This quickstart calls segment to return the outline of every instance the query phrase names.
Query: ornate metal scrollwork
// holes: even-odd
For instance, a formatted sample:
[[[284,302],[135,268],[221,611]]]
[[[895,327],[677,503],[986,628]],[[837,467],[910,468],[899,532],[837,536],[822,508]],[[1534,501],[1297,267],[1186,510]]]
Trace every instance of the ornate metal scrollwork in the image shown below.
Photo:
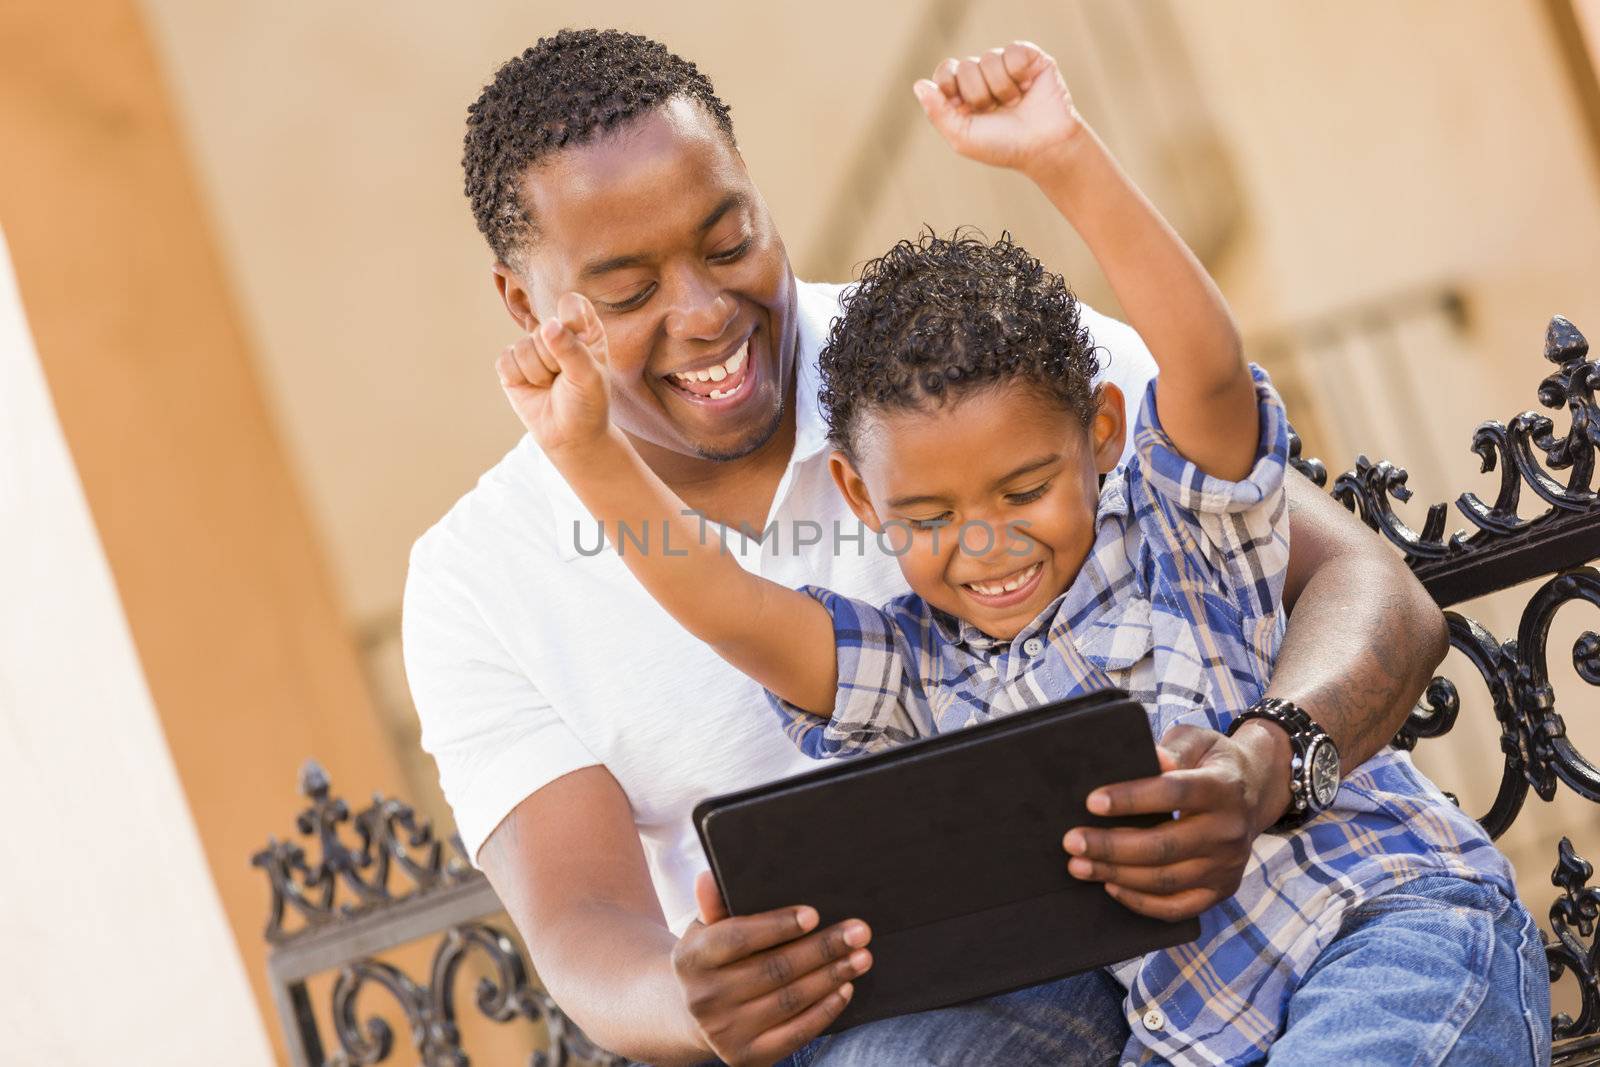
[[[1288,450],[1288,463],[1319,488],[1326,488],[1327,472],[1325,465],[1318,459],[1302,456],[1303,443],[1298,434],[1291,429],[1289,433]]]
[[[393,965],[372,959],[363,959],[346,965],[337,977],[332,995],[333,1024],[342,1050],[330,1058],[328,1067],[366,1067],[386,1060],[394,1047],[393,1030],[386,1021],[376,1016],[369,1017],[363,1026],[357,1010],[357,998],[370,983],[389,992],[403,1010],[422,1054],[424,1067],[463,1067],[466,1059],[457,1051],[452,1059],[440,1060],[436,1052],[430,1057],[430,1046],[437,1046],[426,991]]]
[[[1592,486],[1597,451],[1600,447],[1600,411],[1594,395],[1600,384],[1600,368],[1587,359],[1589,346],[1581,332],[1566,319],[1556,316],[1547,328],[1544,357],[1559,368],[1540,382],[1537,399],[1547,409],[1567,408],[1571,420],[1566,434],[1557,435],[1552,418],[1532,411],[1517,415],[1508,424],[1493,420],[1483,423],[1474,434],[1471,450],[1479,456],[1482,472],[1500,471],[1499,489],[1492,505],[1470,491],[1460,494],[1455,507],[1474,529],[1445,536],[1448,507],[1442,503],[1430,505],[1422,531],[1413,530],[1394,513],[1392,501],[1407,502],[1411,497],[1405,469],[1359,456],[1355,468],[1336,478],[1332,494],[1403,551],[1409,563],[1460,558],[1573,515],[1593,512],[1599,499]],[[1549,507],[1531,520],[1520,518],[1518,510],[1524,485]],[[1564,482],[1551,471],[1569,471]]]
[[[1600,375],[1581,332],[1558,316],[1546,331],[1544,357],[1558,368],[1539,383],[1538,398],[1543,408],[1567,410],[1571,423],[1563,434],[1546,414],[1527,411],[1506,422],[1482,422],[1470,442],[1484,472],[1500,471],[1493,503],[1465,491],[1454,503],[1468,527],[1447,535],[1448,505],[1431,504],[1420,531],[1411,527],[1393,509],[1412,498],[1405,469],[1363,457],[1334,481],[1331,494],[1394,545],[1441,604],[1450,605],[1536,578],[1545,579],[1526,600],[1514,639],[1503,640],[1460,611],[1446,611],[1451,645],[1474,666],[1488,693],[1499,729],[1503,767],[1495,799],[1479,820],[1495,838],[1512,826],[1530,791],[1548,802],[1563,784],[1592,801],[1600,801],[1600,769],[1576,748],[1557,709],[1547,661],[1550,630],[1560,609],[1578,600],[1600,608],[1600,572],[1590,565],[1600,556],[1600,497],[1593,484],[1600,445],[1600,411],[1594,398]],[[1552,981],[1570,972],[1579,984],[1583,1004],[1576,1019],[1562,1013],[1552,1021],[1556,1040],[1569,1040],[1566,1056],[1588,1055],[1600,1033],[1600,955],[1595,936],[1600,920],[1600,889],[1587,885],[1594,871],[1563,837],[1552,882],[1564,892],[1551,908],[1551,932],[1545,936]],[[1462,698],[1454,681],[1436,677],[1394,741],[1402,749],[1451,732],[1460,716]],[[1600,633],[1585,629],[1573,644],[1572,662],[1581,682],[1600,687]],[[1529,519],[1518,514],[1525,488],[1545,506]]]
[[[1476,668],[1489,693],[1501,732],[1500,744],[1504,765],[1499,791],[1489,811],[1478,819],[1493,837],[1499,837],[1514,822],[1530,787],[1542,800],[1552,800],[1561,781],[1590,800],[1600,801],[1600,771],[1572,743],[1556,707],[1547,662],[1548,635],[1557,612],[1568,603],[1580,600],[1600,607],[1600,572],[1586,567],[1564,571],[1549,579],[1532,594],[1524,610],[1516,639],[1502,642],[1479,623],[1455,611],[1445,612],[1451,642]],[[1454,727],[1461,704],[1455,682],[1436,676],[1394,743],[1409,751],[1419,739],[1443,736]],[[1581,679],[1600,685],[1600,636],[1586,630],[1574,644],[1573,662]]]
[[[369,908],[462,879],[469,871],[458,836],[452,835],[449,847],[434,838],[431,826],[404,803],[374,795],[372,804],[352,817],[344,799],[331,796],[327,775],[315,761],[308,761],[301,773],[300,790],[311,804],[295,818],[299,833],[316,841],[321,857],[312,864],[303,845],[273,838],[252,857],[252,864],[266,871],[273,896],[264,937],[276,944]],[[354,826],[358,843],[353,847],[345,843],[340,832],[347,822]],[[302,920],[293,930],[285,925],[291,908]],[[392,885],[394,870],[404,876],[405,884]]]
[[[598,1048],[575,1026],[546,993],[529,982],[527,968],[514,942],[502,932],[487,924],[465,924],[449,931],[435,956],[432,968],[432,1007],[434,1019],[455,1034],[454,986],[462,963],[473,953],[485,957],[495,970],[495,978],[481,978],[476,990],[476,1006],[483,1015],[501,1023],[520,1017],[542,1025],[547,1035],[547,1048],[533,1053],[529,1067],[566,1067],[573,1060],[598,1064],[623,1064],[625,1060]]]
[[[1595,398],[1600,368],[1588,359],[1589,343],[1567,319],[1554,317],[1547,328],[1543,356],[1558,368],[1539,383],[1538,401],[1547,408],[1568,410],[1571,425],[1560,435],[1549,417],[1529,410],[1504,423],[1492,420],[1479,425],[1471,444],[1484,472],[1500,470],[1499,488],[1492,505],[1469,491],[1460,495],[1455,505],[1472,529],[1446,535],[1448,508],[1443,502],[1430,505],[1421,531],[1413,529],[1394,510],[1393,503],[1412,499],[1405,469],[1363,456],[1335,481],[1330,493],[1399,548],[1418,575],[1442,585],[1490,560],[1488,577],[1480,573],[1470,587],[1451,588],[1446,604],[1464,595],[1508,586],[1529,577],[1554,574],[1527,601],[1515,640],[1501,641],[1478,623],[1457,612],[1447,612],[1451,644],[1473,664],[1487,687],[1500,729],[1504,771],[1494,804],[1479,820],[1498,837],[1516,817],[1530,788],[1545,801],[1552,798],[1560,781],[1592,800],[1600,800],[1600,770],[1573,746],[1555,706],[1546,659],[1548,633],[1557,610],[1576,599],[1600,606],[1596,571],[1571,564],[1600,558],[1600,496],[1592,486],[1600,434],[1600,411]],[[1420,739],[1449,733],[1459,714],[1460,696],[1450,679],[1436,677],[1395,742],[1408,750]],[[1573,661],[1583,681],[1600,685],[1600,637],[1586,631],[1574,648]],[[1532,519],[1518,516],[1524,486],[1548,506]],[[1561,533],[1559,543],[1545,538],[1551,530]],[[1564,482],[1550,472],[1568,472]]]
[[[1576,1020],[1566,1013],[1558,1013],[1553,1020],[1554,1038],[1560,1040],[1596,1033],[1600,1028],[1600,943],[1595,939],[1596,922],[1600,915],[1600,889],[1587,885],[1593,873],[1591,864],[1577,856],[1569,839],[1563,836],[1558,847],[1558,862],[1552,874],[1552,883],[1563,891],[1550,908],[1551,939],[1545,944],[1552,984],[1569,970],[1577,981],[1581,998],[1580,1011]]]
[[[1534,592],[1524,612],[1517,637],[1518,699],[1523,757],[1530,782],[1543,800],[1553,799],[1557,779],[1590,800],[1600,801],[1600,770],[1572,745],[1562,718],[1555,710],[1555,700],[1548,673],[1547,648],[1549,631],[1557,611],[1567,603],[1580,600],[1600,608],[1600,572],[1585,566],[1558,574]],[[1573,663],[1581,679],[1596,685],[1594,650],[1600,641],[1593,632],[1585,631],[1574,644]]]
[[[312,761],[302,771],[299,788],[310,804],[296,819],[297,830],[321,852],[312,863],[303,844],[273,839],[251,861],[266,872],[273,892],[266,935],[275,952],[303,952],[308,945],[322,961],[312,971],[337,971],[328,1007],[338,1048],[324,1067],[361,1067],[386,1062],[397,1048],[395,1029],[368,1001],[382,993],[400,1011],[422,1067],[469,1067],[458,1020],[460,978],[469,959],[484,961],[491,973],[478,981],[472,1003],[491,1022],[526,1020],[543,1029],[544,1038],[530,1055],[529,1067],[567,1067],[571,1064],[621,1065],[625,1060],[598,1048],[531,979],[531,971],[515,939],[491,922],[456,915],[447,928],[422,926],[394,915],[419,906],[436,910],[440,898],[458,899],[486,883],[466,862],[459,837],[437,841],[430,825],[400,801],[374,796],[371,804],[352,816],[347,803],[332,794],[326,773]],[[387,960],[364,954],[352,959],[333,943],[363,954],[420,938],[435,938],[431,964],[423,982]],[[321,1049],[315,1014],[306,1007],[284,1019],[306,1050]],[[344,927],[357,922],[366,924],[354,941]],[[307,997],[303,979],[287,1000]],[[291,912],[302,920],[291,931],[285,924]],[[495,906],[489,893],[487,911],[475,910],[465,914],[491,914]],[[299,1059],[324,1064],[319,1052]]]
[[[545,1028],[545,1046],[530,1054],[529,1067],[566,1067],[575,1062],[618,1067],[627,1061],[598,1048],[565,1016],[548,995],[530,983],[528,969],[514,940],[489,923],[467,923],[448,929],[440,939],[431,964],[429,984],[422,985],[391,964],[370,958],[351,962],[340,971],[332,995],[332,1014],[340,1051],[331,1057],[327,1067],[365,1067],[385,1061],[395,1048],[393,1029],[376,1014],[363,1019],[357,1010],[357,1000],[369,986],[384,990],[404,1014],[422,1067],[469,1067],[471,1061],[462,1047],[456,1009],[457,981],[467,958],[475,954],[487,960],[495,976],[481,978],[476,988],[475,1006],[487,1018],[501,1023],[523,1018]]]

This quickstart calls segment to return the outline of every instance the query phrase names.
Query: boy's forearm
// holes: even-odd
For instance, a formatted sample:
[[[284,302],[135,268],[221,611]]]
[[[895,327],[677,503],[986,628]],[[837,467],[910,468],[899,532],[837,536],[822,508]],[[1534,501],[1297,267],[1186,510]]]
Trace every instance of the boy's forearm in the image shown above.
[[[718,538],[707,538],[705,517],[691,510],[647,465],[614,426],[598,443],[551,458],[593,516],[599,520],[617,553],[654,599],[686,629],[755,681],[796,706],[826,717],[833,707],[836,682],[836,655],[831,621],[825,609],[805,595],[746,571]]]
[[[1081,124],[1069,141],[1035,161],[1027,173],[1085,241],[1105,275],[1130,322],[1141,335],[1164,375],[1183,380],[1186,390],[1201,392],[1229,385],[1240,376],[1240,343],[1230,312],[1210,276],[1182,240],[1124,172],[1092,128]]]
[[[602,439],[571,454],[551,458],[592,515],[601,523],[604,533],[624,562],[659,603],[695,636],[714,645],[747,628],[761,607],[760,579],[743,569],[718,538],[707,538],[705,518],[694,512],[649,468],[620,431],[613,427]]]
[[[1254,463],[1257,443],[1256,396],[1233,319],[1216,285],[1184,242],[1129,179],[1091,128],[1081,124],[1068,141],[1041,155],[1027,172],[1086,241],[1118,298],[1129,321],[1147,345],[1160,370],[1156,384],[1163,428],[1178,450],[1206,472],[1231,480],[1246,475]]]

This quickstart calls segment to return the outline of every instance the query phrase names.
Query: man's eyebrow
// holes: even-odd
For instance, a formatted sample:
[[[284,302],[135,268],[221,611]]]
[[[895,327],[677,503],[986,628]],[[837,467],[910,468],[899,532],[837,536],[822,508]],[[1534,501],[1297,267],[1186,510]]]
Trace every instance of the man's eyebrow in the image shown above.
[[[731,210],[744,204],[746,199],[742,193],[731,193],[724,197],[699,225],[698,230],[702,234],[709,230],[725,215]]]
[[[587,264],[580,270],[580,277],[591,278],[614,271],[642,265],[648,262],[648,257],[641,254],[629,254],[596,261]]]
[[[614,271],[644,265],[649,262],[649,257],[642,254],[628,254],[595,261],[587,264],[580,270],[580,277],[591,278]],[[703,233],[709,230],[731,210],[745,204],[744,194],[733,193],[723,198],[697,227],[697,233]]]

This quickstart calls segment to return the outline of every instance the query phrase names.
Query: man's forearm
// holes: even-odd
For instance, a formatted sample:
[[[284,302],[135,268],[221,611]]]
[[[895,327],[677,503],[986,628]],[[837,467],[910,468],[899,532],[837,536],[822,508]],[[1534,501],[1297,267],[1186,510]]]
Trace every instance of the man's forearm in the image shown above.
[[[670,959],[678,943],[659,908],[626,794],[607,770],[598,766],[579,769],[539,788],[515,807],[487,837],[476,857],[524,941],[544,989],[593,1041],[612,1051],[659,1065],[692,1064],[706,1060]]]
[[[1447,649],[1447,631],[1440,611],[1394,551],[1303,477],[1290,475],[1291,549],[1311,556],[1299,582],[1291,582],[1291,614],[1268,694],[1293,701],[1304,707],[1335,740],[1347,772],[1380,751],[1396,735]]]
[[[546,989],[592,1040],[607,1050],[661,1067],[704,1063],[710,1054],[695,1042],[679,985],[672,974],[671,953],[677,941],[667,928],[626,910],[598,906],[565,921],[560,932],[541,931],[534,960]]]

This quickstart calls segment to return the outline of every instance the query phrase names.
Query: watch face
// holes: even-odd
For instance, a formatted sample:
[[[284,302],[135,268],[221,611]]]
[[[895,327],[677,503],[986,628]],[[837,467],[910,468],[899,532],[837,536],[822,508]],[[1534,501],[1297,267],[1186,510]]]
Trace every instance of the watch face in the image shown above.
[[[1331,805],[1340,785],[1340,762],[1338,753],[1332,742],[1324,738],[1314,742],[1309,761],[1309,784],[1315,810],[1324,810]]]

